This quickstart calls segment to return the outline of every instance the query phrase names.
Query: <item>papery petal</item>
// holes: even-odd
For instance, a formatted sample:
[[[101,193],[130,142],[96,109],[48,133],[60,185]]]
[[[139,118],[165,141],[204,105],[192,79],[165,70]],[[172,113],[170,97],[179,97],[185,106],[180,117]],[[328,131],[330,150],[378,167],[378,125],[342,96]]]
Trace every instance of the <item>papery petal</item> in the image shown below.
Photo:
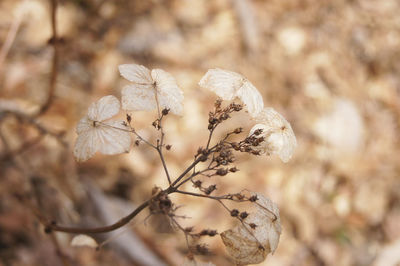
[[[76,236],[72,239],[71,244],[73,246],[87,246],[93,248],[97,248],[98,246],[97,242],[91,237],[87,235],[85,235],[81,234]]]
[[[255,117],[263,110],[264,106],[263,99],[260,93],[252,83],[248,81],[245,81],[241,87],[237,90],[237,96],[245,105],[246,106],[249,113],[253,118]]]
[[[99,147],[99,139],[96,133],[96,129],[92,127],[91,129],[84,131],[80,132],[78,136],[75,144],[74,151],[74,155],[75,157],[78,162],[82,162],[87,160],[90,158],[98,151]]]
[[[263,262],[266,258],[269,252],[269,250],[263,247],[256,241],[246,238],[236,228],[232,230],[227,230],[220,234],[222,240],[230,256],[234,259],[235,263],[239,265],[256,264]]]
[[[100,100],[91,104],[88,111],[88,118],[94,121],[103,121],[110,118],[114,116],[119,112],[120,108],[120,103],[118,99],[114,96],[110,95],[102,97]]]
[[[151,77],[151,74],[149,69],[141,65],[133,64],[123,64],[118,66],[120,74],[126,79],[136,84],[141,85],[148,85],[153,83],[153,81]]]
[[[78,123],[76,129],[76,133],[79,134],[83,132],[85,132],[93,129],[93,121],[92,121],[86,116],[85,115]]]
[[[100,143],[99,151],[103,154],[111,155],[115,154],[119,154],[129,152],[131,143],[131,138],[130,134],[128,127],[124,126],[123,121],[108,121],[103,123],[96,129],[99,137]]]
[[[157,108],[157,104],[155,98],[155,90],[151,88],[140,86],[130,85],[123,88],[122,93],[122,109],[130,111],[146,111],[153,110]]]
[[[242,86],[245,79],[244,77],[237,73],[225,70],[220,69],[209,69],[205,75],[202,78],[199,83],[200,87],[208,89],[216,93],[220,97],[224,100],[233,100],[237,96],[236,93],[238,89]]]
[[[180,115],[183,109],[182,102],[184,98],[183,93],[178,86],[174,77],[169,73],[163,70],[159,69],[153,69],[151,72],[152,77],[156,84],[158,95],[158,100],[161,108],[168,108],[173,114]]]

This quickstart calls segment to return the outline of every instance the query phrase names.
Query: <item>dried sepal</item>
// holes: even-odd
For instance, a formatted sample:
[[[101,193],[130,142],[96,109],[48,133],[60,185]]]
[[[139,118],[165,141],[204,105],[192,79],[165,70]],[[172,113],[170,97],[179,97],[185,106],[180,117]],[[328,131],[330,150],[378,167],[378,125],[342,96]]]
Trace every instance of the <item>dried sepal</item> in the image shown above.
[[[131,143],[131,137],[128,131],[129,129],[123,121],[105,121],[118,113],[120,108],[120,103],[116,97],[110,95],[101,98],[98,102],[92,103],[88,110],[88,114],[79,121],[76,130],[78,137],[75,144],[74,151],[74,155],[79,162],[88,160],[90,158],[98,151],[104,154],[110,155],[123,153],[129,151]]]
[[[263,141],[257,146],[253,148],[262,153],[270,154],[274,154],[278,155],[283,162],[288,162],[292,156],[293,152],[297,145],[296,137],[289,122],[281,115],[272,108],[264,108],[257,117],[256,120],[260,124],[256,124],[250,131],[250,135],[254,134],[257,135],[257,138],[263,138]]]
[[[232,229],[227,230],[220,234],[224,244],[229,254],[235,261],[235,263],[243,265],[260,263],[265,260],[266,256],[276,250],[279,240],[281,232],[281,228],[279,212],[278,206],[268,198],[258,193],[253,193],[252,197],[256,196],[257,200],[251,203],[255,206],[255,211],[250,213],[242,222],[241,224]],[[237,216],[238,212],[234,215]]]
[[[216,93],[220,97],[224,100],[232,100],[238,98],[245,104],[249,113],[252,117],[256,117],[257,115],[264,107],[262,96],[252,83],[240,74],[230,71],[219,69],[209,69],[199,82],[199,86],[210,90]]]
[[[157,102],[161,109],[168,109],[173,113],[177,115],[181,114],[183,109],[182,102],[184,97],[173,76],[164,70],[156,69],[150,70],[143,66],[134,64],[124,64],[119,66],[120,75],[134,84],[123,87],[122,94],[122,109],[130,111],[145,111],[157,109]]]
[[[93,248],[97,248],[98,246],[97,242],[91,237],[87,235],[80,234],[80,235],[75,236],[71,241],[71,246],[77,247],[80,246],[87,246]]]

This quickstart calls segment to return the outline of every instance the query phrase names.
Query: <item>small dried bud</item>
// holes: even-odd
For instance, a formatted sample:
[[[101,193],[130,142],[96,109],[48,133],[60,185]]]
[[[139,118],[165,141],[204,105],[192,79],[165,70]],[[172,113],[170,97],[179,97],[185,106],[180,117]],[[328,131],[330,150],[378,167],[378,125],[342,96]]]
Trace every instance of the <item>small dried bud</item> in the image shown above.
[[[229,171],[234,173],[238,171],[240,169],[235,168],[237,167],[233,167],[229,169]]]
[[[44,231],[46,234],[50,234],[52,231],[51,227],[47,226],[44,228]]]
[[[222,119],[220,120],[226,120],[230,117],[227,113],[223,113],[220,118]]]
[[[136,146],[139,146],[140,142],[139,140],[136,140],[135,143]]]
[[[262,129],[258,129],[254,131],[254,135],[258,136],[259,135],[261,134],[263,130]]]
[[[173,145],[168,145],[170,144],[166,145],[166,150],[170,150],[172,146]],[[164,110],[165,110],[165,109],[164,108]]]
[[[204,229],[206,230],[202,230],[199,234],[201,236],[207,235],[212,237],[216,235],[217,235],[217,231],[215,230]]]
[[[198,180],[197,179],[194,183],[193,181],[193,186],[196,188],[201,188],[202,184],[202,181]]]
[[[231,213],[230,213],[232,217],[237,217],[239,215],[239,211],[236,209],[231,210]]]
[[[168,116],[169,111],[169,110],[170,109],[166,108],[162,110],[162,115],[166,116],[167,114]]]
[[[257,195],[254,195],[250,197],[249,200],[249,201],[254,202],[258,200]]]
[[[197,253],[201,255],[205,255],[209,254],[209,250],[207,246],[204,244],[197,244],[195,247],[196,254]]]
[[[209,124],[208,126],[208,130],[212,130],[213,128],[213,124]]]
[[[214,117],[210,117],[209,120],[209,124],[215,124],[219,121]]]
[[[250,228],[254,229],[258,226],[256,224],[252,223],[249,224]]]
[[[202,163],[203,162],[207,161],[208,157],[209,156],[203,155],[201,155],[199,159]]]
[[[155,120],[152,124],[153,127],[157,128],[157,124]]]
[[[241,212],[240,214],[240,218],[243,219],[247,218],[248,217],[248,213],[246,212]]]
[[[128,123],[131,123],[132,117],[128,114],[126,114],[126,119]]]
[[[234,131],[235,134],[239,134],[243,132],[243,128],[236,128]]]
[[[216,172],[216,175],[223,176],[224,176],[229,172],[227,170],[223,168],[219,168]]]
[[[218,188],[216,186],[214,183],[214,185],[210,185],[209,187],[205,189],[204,193],[208,195],[209,195]]]

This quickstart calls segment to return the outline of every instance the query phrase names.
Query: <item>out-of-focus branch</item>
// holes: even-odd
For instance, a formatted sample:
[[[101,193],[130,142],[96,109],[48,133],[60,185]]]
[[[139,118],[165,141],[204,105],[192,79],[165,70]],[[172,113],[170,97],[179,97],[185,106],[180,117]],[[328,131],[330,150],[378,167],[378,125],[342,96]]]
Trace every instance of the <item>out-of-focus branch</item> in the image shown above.
[[[8,54],[15,39],[17,33],[22,21],[22,17],[21,15],[17,15],[15,19],[12,23],[9,31],[8,32],[6,39],[0,51],[0,74],[1,76],[3,66],[6,58]]]
[[[57,13],[57,0],[50,0],[51,8],[50,6],[51,16],[51,20],[52,36],[50,42],[53,47],[53,53],[51,71],[51,76],[50,76],[48,92],[46,101],[44,103],[41,107],[37,115],[37,116],[41,115],[47,111],[51,105],[54,95],[58,73],[58,63],[59,59],[58,46],[59,41],[58,40],[57,27],[56,23]]]

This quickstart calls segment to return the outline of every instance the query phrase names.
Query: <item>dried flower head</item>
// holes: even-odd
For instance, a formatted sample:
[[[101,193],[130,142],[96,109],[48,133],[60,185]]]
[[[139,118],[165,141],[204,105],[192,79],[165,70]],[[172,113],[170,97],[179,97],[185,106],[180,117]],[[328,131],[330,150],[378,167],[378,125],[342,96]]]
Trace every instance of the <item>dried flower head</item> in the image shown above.
[[[131,143],[131,137],[129,131],[129,129],[123,121],[106,121],[117,114],[120,109],[120,103],[116,97],[110,95],[101,98],[98,102],[92,103],[88,110],[88,114],[79,121],[76,130],[78,137],[75,144],[74,153],[77,161],[84,161],[89,159],[98,151],[109,155],[129,152]]]
[[[157,102],[161,109],[167,109],[174,114],[179,115],[182,113],[183,107],[182,103],[183,99],[183,93],[176,83],[176,81],[172,75],[160,69],[156,69],[150,70],[141,65],[131,64],[124,64],[119,66],[120,74],[126,79],[134,83],[123,88],[122,93],[122,107],[124,110],[135,111],[144,111],[157,109]]]
[[[275,154],[279,156],[283,162],[288,162],[292,155],[297,144],[296,138],[289,122],[281,115],[272,108],[264,108],[257,117],[256,119],[259,123],[254,126],[250,131],[250,135],[254,134],[257,135],[257,138],[263,138],[262,142],[254,148],[260,152],[268,154]]]
[[[245,222],[235,227],[220,234],[224,244],[226,247],[228,252],[233,258],[236,264],[244,265],[261,263],[269,253],[273,253],[276,249],[280,238],[281,230],[279,211],[278,207],[268,198],[258,193],[254,193],[257,197],[257,201],[252,204],[256,204],[256,208],[255,212],[250,213]]]
[[[244,77],[237,73],[225,70],[219,69],[209,69],[199,82],[199,86],[210,90],[216,93],[220,97],[224,100],[232,100],[238,98],[245,104],[249,113],[252,117],[256,117],[259,112],[264,108],[263,100],[261,95],[254,85]]]

